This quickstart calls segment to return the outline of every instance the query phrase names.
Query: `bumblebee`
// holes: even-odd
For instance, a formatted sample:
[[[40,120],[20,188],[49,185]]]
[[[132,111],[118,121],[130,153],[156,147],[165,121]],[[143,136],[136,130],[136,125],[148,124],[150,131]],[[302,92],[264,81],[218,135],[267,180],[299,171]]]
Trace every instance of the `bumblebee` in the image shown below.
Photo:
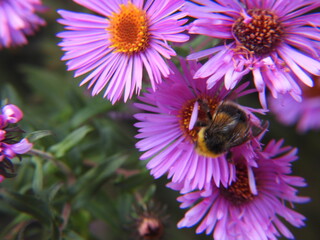
[[[251,124],[249,116],[235,103],[230,101],[225,101],[220,103],[212,114],[207,103],[202,100],[198,100],[201,109],[203,109],[206,113],[206,117],[205,121],[197,121],[196,126],[200,127],[197,138],[196,149],[199,154],[209,157],[217,157],[225,153],[229,153],[230,148],[240,145],[248,141],[252,137],[258,136],[268,126],[268,122],[264,122],[264,126],[254,126]]]

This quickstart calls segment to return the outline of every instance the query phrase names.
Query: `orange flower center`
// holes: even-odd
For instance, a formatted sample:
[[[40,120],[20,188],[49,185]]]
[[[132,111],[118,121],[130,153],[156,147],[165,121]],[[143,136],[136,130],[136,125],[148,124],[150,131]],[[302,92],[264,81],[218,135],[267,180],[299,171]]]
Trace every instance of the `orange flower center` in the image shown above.
[[[236,181],[231,184],[228,188],[220,187],[220,192],[224,197],[235,205],[240,205],[253,200],[254,196],[251,192],[249,184],[247,169],[245,165],[243,164],[237,164],[236,167]]]
[[[233,26],[233,32],[240,44],[250,51],[254,52],[254,53],[259,55],[264,54],[268,54],[275,49],[280,42],[283,34],[283,28],[276,15],[270,11],[262,9],[252,9],[247,11],[248,15],[252,18],[247,17],[246,19],[242,16],[236,20]]]
[[[148,22],[146,12],[138,8],[129,1],[127,5],[121,4],[119,13],[113,13],[110,17],[110,25],[107,30],[110,32],[111,36],[110,40],[112,44],[111,47],[115,48],[117,52],[125,53],[130,55],[141,51],[145,50],[149,43]]]
[[[188,100],[180,111],[179,115],[180,119],[179,124],[180,122],[180,127],[184,133],[186,137],[190,139],[193,143],[197,142],[198,138],[198,132],[200,131],[201,127],[196,125],[191,129],[189,129],[190,122],[195,103],[196,101],[200,101],[205,103],[207,109],[203,109],[205,108],[200,104],[198,104],[198,107],[197,112],[198,110],[197,122],[205,123],[209,121],[208,120],[207,111],[209,110],[211,115],[213,114],[219,102],[217,99],[208,97],[206,96],[201,96],[196,99]]]

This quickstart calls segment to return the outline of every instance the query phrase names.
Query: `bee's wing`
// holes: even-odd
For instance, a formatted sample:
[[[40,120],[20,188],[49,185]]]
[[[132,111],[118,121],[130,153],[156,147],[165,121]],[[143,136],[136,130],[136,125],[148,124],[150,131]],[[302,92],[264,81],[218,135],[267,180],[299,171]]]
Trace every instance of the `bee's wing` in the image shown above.
[[[247,121],[243,121],[243,117],[242,114],[235,114],[231,116],[229,116],[228,122],[224,122],[225,126],[224,128],[227,135],[228,133],[229,135],[228,141],[229,147],[231,147],[237,146],[247,141],[250,137],[250,126]]]
[[[213,119],[209,128],[207,128],[214,132],[224,133],[228,134],[226,133],[233,131],[238,123],[238,116],[231,116],[227,114],[220,112],[221,113],[216,113],[213,117]]]
[[[260,126],[253,125],[247,124],[247,127],[245,128],[241,127],[240,125],[235,128],[234,131],[233,138],[232,140],[231,138],[230,145],[235,146],[239,145],[247,141],[252,137],[256,137],[267,129],[269,125],[269,122],[267,121],[262,121]],[[251,128],[251,132],[250,130]]]

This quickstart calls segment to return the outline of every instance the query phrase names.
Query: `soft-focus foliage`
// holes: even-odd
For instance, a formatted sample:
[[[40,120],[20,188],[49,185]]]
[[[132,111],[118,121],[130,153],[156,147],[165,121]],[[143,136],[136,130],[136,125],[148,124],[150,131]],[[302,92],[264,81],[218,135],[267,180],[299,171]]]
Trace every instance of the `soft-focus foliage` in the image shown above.
[[[4,180],[0,185],[0,239],[8,240],[15,239],[116,240],[137,239],[136,225],[133,221],[139,218],[137,209],[152,199],[167,206],[167,212],[170,216],[165,225],[165,239],[177,240],[212,239],[212,236],[195,235],[195,228],[187,229],[177,229],[176,224],[182,218],[184,213],[176,200],[178,193],[166,188],[167,179],[162,178],[155,181],[146,168],[144,161],[139,161],[140,154],[135,147],[137,130],[133,125],[136,120],[132,117],[138,110],[134,108],[132,102],[112,104],[100,95],[91,98],[89,91],[79,87],[80,78],[74,79],[60,59],[63,54],[57,44],[60,40],[55,35],[64,29],[55,21],[59,17],[55,10],[64,9],[84,12],[83,8],[68,0],[43,0],[44,4],[50,8],[40,16],[48,23],[35,35],[28,38],[30,44],[18,48],[4,49],[0,50],[0,98],[18,106],[24,111],[24,117],[18,124],[25,131],[25,135],[34,145],[34,150],[20,159],[16,158],[12,160],[16,167],[17,177]],[[293,127],[285,127],[279,124],[269,114],[270,128],[265,137],[264,143],[273,138],[278,139],[284,138],[287,144],[299,148],[299,160],[294,165],[294,175],[304,176],[309,186],[301,190],[301,195],[311,196],[312,203],[299,206],[295,209],[307,217],[306,227],[299,229],[290,228],[297,239],[317,240],[319,236],[320,208],[320,177],[318,173],[320,167],[319,132],[309,132],[303,135],[298,135]],[[175,46],[176,53],[185,56],[189,53],[190,47],[195,48],[205,39],[200,36],[182,47]],[[256,94],[241,99],[242,104],[253,107],[259,107]]]

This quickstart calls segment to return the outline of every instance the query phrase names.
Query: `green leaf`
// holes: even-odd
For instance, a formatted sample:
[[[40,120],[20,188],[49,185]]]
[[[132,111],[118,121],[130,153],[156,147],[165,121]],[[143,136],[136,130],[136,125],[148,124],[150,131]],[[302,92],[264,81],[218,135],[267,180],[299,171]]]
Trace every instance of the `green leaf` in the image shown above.
[[[85,240],[87,239],[81,236],[77,233],[71,230],[64,234],[63,239],[66,240]]]
[[[86,107],[76,113],[74,117],[70,120],[70,124],[72,128],[74,128],[78,127],[82,124],[84,123],[91,118],[99,114],[107,111],[113,107],[109,102],[107,105],[106,101],[103,103],[99,102],[98,104],[94,103],[93,103]]]
[[[50,226],[52,222],[52,214],[47,204],[38,198],[35,197],[31,195],[25,195],[17,193],[11,192],[6,192],[2,194],[2,195],[5,201],[11,206],[17,210],[31,215],[42,223],[48,226]]]
[[[1,239],[6,239],[5,237],[9,232],[10,234],[12,233],[12,229],[17,225],[30,220],[31,218],[31,216],[23,213],[18,214],[20,215],[16,215],[16,216],[11,222],[7,222],[5,227],[1,229],[0,238]]]
[[[54,199],[58,192],[62,187],[65,184],[61,183],[56,183],[58,184],[53,185],[45,191],[47,191],[47,198],[50,203],[53,199]]]
[[[61,236],[59,226],[56,222],[53,222],[52,229],[51,228],[52,232],[52,240],[60,240],[61,238]]]
[[[52,133],[52,132],[48,130],[38,130],[40,131],[35,131],[30,133],[25,137],[31,142],[35,142],[40,139],[53,134]]]
[[[102,194],[92,199],[91,204],[86,205],[86,208],[94,218],[99,219],[100,219],[106,222],[110,225],[112,230],[116,230],[118,229],[120,225],[119,216],[116,205],[117,205],[117,200],[113,195],[112,199],[109,195]]]
[[[62,88],[60,84],[58,84],[61,80],[61,74],[51,71],[51,72],[46,69],[41,68],[37,66],[29,65],[26,64],[21,66],[21,70],[27,78],[28,85],[32,88],[35,93],[40,96],[44,99],[46,99],[46,103],[49,103],[54,106],[58,106],[61,108],[66,107],[64,95],[67,92],[69,84],[65,84]]]
[[[156,185],[154,184],[152,184],[145,193],[143,197],[143,202],[146,203],[150,202],[154,197],[156,190]]]
[[[43,174],[42,161],[39,157],[35,156],[32,159],[32,161],[35,165],[34,178],[33,176],[32,184],[32,188],[36,194],[40,194],[43,189]]]
[[[127,156],[121,156],[117,155],[112,157],[111,157],[105,161],[93,168],[86,172],[83,176],[79,178],[75,185],[73,185],[70,189],[71,194],[79,199],[78,206],[86,203],[87,198],[91,197],[102,184],[105,183],[106,179],[112,175],[127,159]]]
[[[68,239],[73,240],[91,239],[90,237],[89,239],[90,232],[89,234],[90,228],[91,227],[89,227],[93,220],[91,215],[86,208],[82,208],[72,212],[72,216],[69,220],[68,226],[73,225],[73,228],[66,228],[63,233],[63,240]],[[72,234],[71,236],[70,234],[70,238],[66,238],[69,234],[71,230]]]
[[[122,180],[122,181],[116,183],[116,186],[120,188],[121,190],[126,192],[128,191],[132,191],[139,187],[143,186],[145,184],[150,184],[152,181],[152,179],[147,171],[143,171],[138,174],[134,175]]]
[[[9,103],[19,105],[17,106],[21,106],[22,102],[21,98],[17,92],[11,84],[2,84],[0,90],[0,95],[1,105],[4,105]]]
[[[59,158],[65,155],[70,149],[78,144],[87,134],[93,130],[93,128],[85,125],[80,128],[77,129],[70,133],[67,137],[57,144],[53,145],[49,150],[51,152],[58,158]]]

